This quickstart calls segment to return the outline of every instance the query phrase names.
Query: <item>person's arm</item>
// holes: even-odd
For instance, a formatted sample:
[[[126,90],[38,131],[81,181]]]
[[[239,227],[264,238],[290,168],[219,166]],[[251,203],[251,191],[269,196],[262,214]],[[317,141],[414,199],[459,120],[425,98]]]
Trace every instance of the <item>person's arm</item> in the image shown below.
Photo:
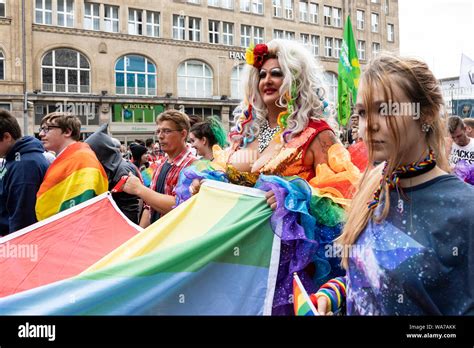
[[[139,178],[130,173],[126,183],[123,187],[123,191],[130,194],[135,195],[141,198],[148,205],[156,211],[161,214],[165,214],[172,210],[172,209],[175,204],[175,196],[167,195],[156,192],[145,186],[141,183]]]
[[[306,156],[312,156],[312,161],[314,169],[316,170],[317,165],[325,163],[328,163],[328,151],[331,146],[339,142],[332,130],[324,130],[315,137],[310,145],[306,154]]]

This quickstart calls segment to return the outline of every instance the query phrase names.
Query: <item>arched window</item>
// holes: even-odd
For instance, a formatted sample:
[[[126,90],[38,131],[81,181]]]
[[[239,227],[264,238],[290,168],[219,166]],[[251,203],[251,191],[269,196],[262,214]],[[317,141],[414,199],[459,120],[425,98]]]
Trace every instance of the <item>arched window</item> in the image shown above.
[[[90,64],[86,57],[77,51],[70,49],[57,49],[49,52],[43,57],[41,66],[42,72],[42,90],[46,92],[69,93],[90,93]]]
[[[5,58],[4,54],[0,49],[0,80],[4,80],[5,78]]]
[[[337,101],[337,98],[338,78],[336,74],[332,72],[325,72],[324,75],[326,81],[327,87],[326,94],[326,98],[330,101],[334,103],[338,102]]]
[[[147,57],[136,55],[128,55],[120,58],[115,65],[116,89],[116,94],[123,95],[156,95],[157,92],[156,87],[156,79],[157,75],[156,71],[156,67]]]
[[[188,60],[181,64],[178,69],[178,96],[183,97],[206,98],[212,97],[213,89],[213,76],[212,71],[208,65],[202,62],[195,60]]]
[[[240,65],[235,66],[232,71],[231,80],[231,98],[234,99],[242,99],[243,95],[242,78],[243,73],[244,69],[244,65],[240,63]]]

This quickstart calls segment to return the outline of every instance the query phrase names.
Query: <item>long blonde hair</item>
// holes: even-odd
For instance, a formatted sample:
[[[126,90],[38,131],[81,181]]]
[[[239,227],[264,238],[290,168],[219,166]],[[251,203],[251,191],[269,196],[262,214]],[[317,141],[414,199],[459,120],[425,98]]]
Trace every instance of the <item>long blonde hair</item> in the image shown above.
[[[405,58],[383,53],[371,61],[361,77],[361,81],[366,87],[362,96],[367,118],[367,124],[365,137],[369,153],[369,164],[374,163],[371,128],[374,121],[372,116],[379,110],[373,110],[374,96],[372,91],[374,87],[381,86],[386,101],[393,100],[393,91],[391,87],[394,83],[404,92],[411,102],[420,103],[419,128],[424,123],[431,125],[431,130],[426,133],[424,140],[429,148],[434,152],[438,166],[445,170],[449,170],[445,150],[445,140],[446,132],[443,97],[437,80],[424,62],[411,58]],[[353,199],[349,210],[348,218],[341,235],[336,242],[342,245],[344,253],[342,260],[343,267],[347,269],[348,265],[348,252],[368,223],[370,218],[379,223],[386,218],[390,208],[390,197],[386,180],[389,175],[399,166],[405,153],[401,151],[401,135],[396,125],[393,117],[383,117],[386,121],[397,150],[388,157],[386,170],[383,172],[383,163],[376,167],[369,166],[361,179],[358,192]],[[368,209],[367,203],[372,199],[374,193],[380,185],[381,179],[384,184],[380,196],[384,201],[383,211],[380,215],[374,216],[373,209]]]

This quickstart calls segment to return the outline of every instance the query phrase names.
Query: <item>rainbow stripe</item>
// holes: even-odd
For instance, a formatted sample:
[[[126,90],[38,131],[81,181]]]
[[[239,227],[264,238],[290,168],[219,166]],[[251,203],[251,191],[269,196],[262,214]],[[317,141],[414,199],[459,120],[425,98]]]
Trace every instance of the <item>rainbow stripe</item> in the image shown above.
[[[106,174],[102,166],[93,152],[87,144],[78,142],[67,147],[55,160],[48,169],[43,182],[37,194],[36,213],[38,221],[43,220],[57,213],[77,205],[103,193],[108,190],[108,182]]]

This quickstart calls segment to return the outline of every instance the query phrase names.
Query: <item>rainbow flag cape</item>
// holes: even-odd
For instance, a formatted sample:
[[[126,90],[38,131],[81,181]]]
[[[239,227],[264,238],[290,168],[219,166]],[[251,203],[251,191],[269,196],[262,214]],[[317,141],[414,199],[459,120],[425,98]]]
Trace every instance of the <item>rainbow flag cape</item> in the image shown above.
[[[304,288],[297,274],[295,272],[293,280],[293,291],[294,311],[295,315],[300,316],[314,316],[318,315],[318,313],[308,294]]]
[[[0,314],[65,315],[262,315],[271,313],[280,253],[280,240],[273,232],[270,225],[271,210],[266,203],[263,191],[219,182],[206,182],[201,188],[200,192],[102,259],[81,274],[74,277],[0,299]]]
[[[68,278],[79,274],[113,250],[134,236],[143,229],[135,225],[126,218],[116,205],[108,192],[74,207],[28,227],[6,236],[0,239],[0,267],[1,271],[0,298],[16,293]]]
[[[102,166],[88,144],[78,142],[68,146],[54,161],[48,169],[46,173],[43,181],[37,194],[36,213],[38,221],[43,220],[57,213],[65,210],[103,193],[108,190],[108,182],[106,174]]]

